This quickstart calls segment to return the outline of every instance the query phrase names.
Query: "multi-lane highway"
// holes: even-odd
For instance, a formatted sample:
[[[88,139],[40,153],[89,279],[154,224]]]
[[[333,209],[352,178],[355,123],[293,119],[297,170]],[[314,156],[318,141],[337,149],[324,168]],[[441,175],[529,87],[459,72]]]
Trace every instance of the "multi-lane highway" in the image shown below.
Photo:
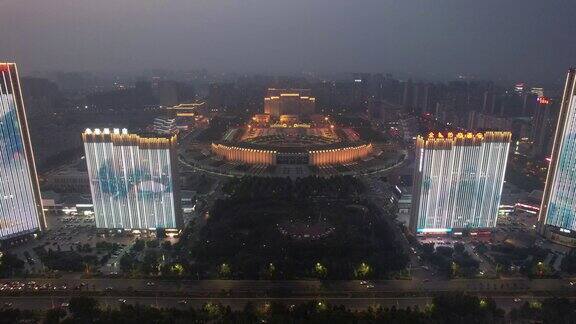
[[[249,301],[260,303],[275,301],[293,304],[308,300],[320,300],[357,309],[376,305],[404,307],[417,305],[422,307],[429,303],[434,294],[440,292],[461,291],[480,296],[494,298],[503,309],[510,309],[520,302],[554,296],[563,296],[576,299],[576,290],[569,280],[553,279],[536,280],[518,279],[429,281],[410,280],[372,281],[370,286],[357,281],[255,281],[233,280],[213,280],[191,281],[187,280],[161,281],[114,279],[37,279],[35,285],[47,285],[57,288],[42,289],[0,290],[0,304],[10,303],[13,307],[44,309],[67,302],[71,297],[80,295],[96,297],[104,305],[114,306],[123,302],[144,304],[160,307],[199,307],[209,301],[219,302],[236,309],[241,308]],[[1,280],[0,285],[13,281]]]
[[[225,293],[229,296],[247,296],[251,297],[280,295],[281,296],[342,296],[346,297],[353,296],[363,297],[370,296],[426,295],[441,292],[460,291],[488,295],[527,294],[551,295],[556,294],[576,296],[576,285],[567,279],[546,279],[532,280],[520,279],[473,279],[451,280],[391,280],[371,281],[371,285],[364,285],[359,281],[328,281],[306,280],[275,281],[255,280],[163,280],[152,281],[141,279],[35,279],[35,285],[40,286],[46,284],[56,288],[52,288],[45,290],[40,289],[2,290],[0,296],[10,294],[33,294],[66,292],[72,294],[76,292],[103,292],[116,294],[126,292],[142,294],[157,294],[169,296],[189,295],[202,296],[208,296]],[[1,285],[15,280],[0,280]]]

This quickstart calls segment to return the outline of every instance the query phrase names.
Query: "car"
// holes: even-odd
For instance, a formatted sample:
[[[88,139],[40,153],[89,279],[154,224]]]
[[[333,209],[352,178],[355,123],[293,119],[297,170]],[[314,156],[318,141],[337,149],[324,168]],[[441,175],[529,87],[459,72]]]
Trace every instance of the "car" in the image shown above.
[[[514,298],[514,302],[516,302],[516,303],[521,301],[521,299],[519,298]]]
[[[63,302],[61,305],[61,307],[65,308],[69,307],[69,303],[67,302]]]
[[[178,304],[183,305],[187,304],[188,301],[183,299],[184,300],[180,300],[179,299]]]
[[[359,282],[361,283],[359,284],[363,285],[366,285],[367,283],[367,281],[363,280]]]
[[[374,285],[372,284],[367,284],[366,287],[368,289],[373,289],[374,287]]]
[[[156,284],[153,282],[147,282],[146,285],[149,286],[153,286]]]
[[[121,303],[126,303],[127,302],[126,299],[118,299],[118,302]]]
[[[114,289],[113,287],[106,287],[105,290],[110,291]]]

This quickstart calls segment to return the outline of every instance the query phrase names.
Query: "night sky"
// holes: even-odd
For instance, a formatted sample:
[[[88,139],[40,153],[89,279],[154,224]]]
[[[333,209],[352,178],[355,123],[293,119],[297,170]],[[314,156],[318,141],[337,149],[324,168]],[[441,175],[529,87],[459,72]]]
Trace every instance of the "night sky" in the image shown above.
[[[112,71],[135,72],[147,69],[192,69],[205,68],[211,71],[282,74],[342,72],[390,72],[430,79],[451,78],[461,75],[495,79],[541,82],[562,80],[568,67],[576,64],[576,0],[283,0],[0,0],[0,60],[16,61],[24,72],[55,70],[108,72]]]

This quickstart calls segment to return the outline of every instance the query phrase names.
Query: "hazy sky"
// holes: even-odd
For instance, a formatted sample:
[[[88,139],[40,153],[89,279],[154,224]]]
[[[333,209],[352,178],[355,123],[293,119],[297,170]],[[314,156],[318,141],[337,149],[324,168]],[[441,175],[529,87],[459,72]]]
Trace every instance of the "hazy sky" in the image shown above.
[[[451,77],[461,74],[512,80],[539,80],[546,81],[562,79],[567,68],[576,64],[576,0],[252,0],[0,0],[0,60],[15,60],[23,71],[47,70],[88,71],[136,71],[153,68],[172,69],[206,68],[211,71],[274,73],[325,72],[399,72],[432,78],[436,76]]]

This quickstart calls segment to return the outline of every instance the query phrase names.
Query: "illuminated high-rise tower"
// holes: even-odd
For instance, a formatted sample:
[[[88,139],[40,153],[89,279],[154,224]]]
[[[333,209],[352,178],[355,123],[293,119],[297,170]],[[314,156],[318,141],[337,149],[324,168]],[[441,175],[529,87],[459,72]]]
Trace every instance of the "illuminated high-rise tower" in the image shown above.
[[[142,137],[135,134],[129,134],[127,130],[114,129],[94,130],[87,129],[82,135],[83,140],[95,215],[96,227],[103,229],[145,230],[166,229],[178,229],[182,227],[181,210],[178,197],[179,190],[176,151],[176,135],[147,137]]]
[[[496,226],[497,218],[511,137],[511,132],[486,132],[477,134],[467,133],[430,134],[426,139],[419,136],[416,140],[416,166],[414,175],[413,204],[410,226],[413,231],[419,233],[449,233],[456,229],[489,229]]]
[[[537,98],[537,107],[532,120],[532,131],[530,135],[530,139],[532,142],[532,156],[539,158],[549,157],[550,155],[556,122],[558,107],[558,103],[553,103],[551,99],[547,97],[542,96]]]
[[[555,238],[571,245],[576,245],[575,233],[576,229],[576,72],[573,68],[568,71],[560,108],[551,157],[539,218],[539,224],[540,232],[551,238]],[[562,234],[566,238],[559,238]]]
[[[20,235],[33,233],[45,229],[45,223],[31,143],[16,65],[12,63],[0,63],[0,240],[8,239]]]

